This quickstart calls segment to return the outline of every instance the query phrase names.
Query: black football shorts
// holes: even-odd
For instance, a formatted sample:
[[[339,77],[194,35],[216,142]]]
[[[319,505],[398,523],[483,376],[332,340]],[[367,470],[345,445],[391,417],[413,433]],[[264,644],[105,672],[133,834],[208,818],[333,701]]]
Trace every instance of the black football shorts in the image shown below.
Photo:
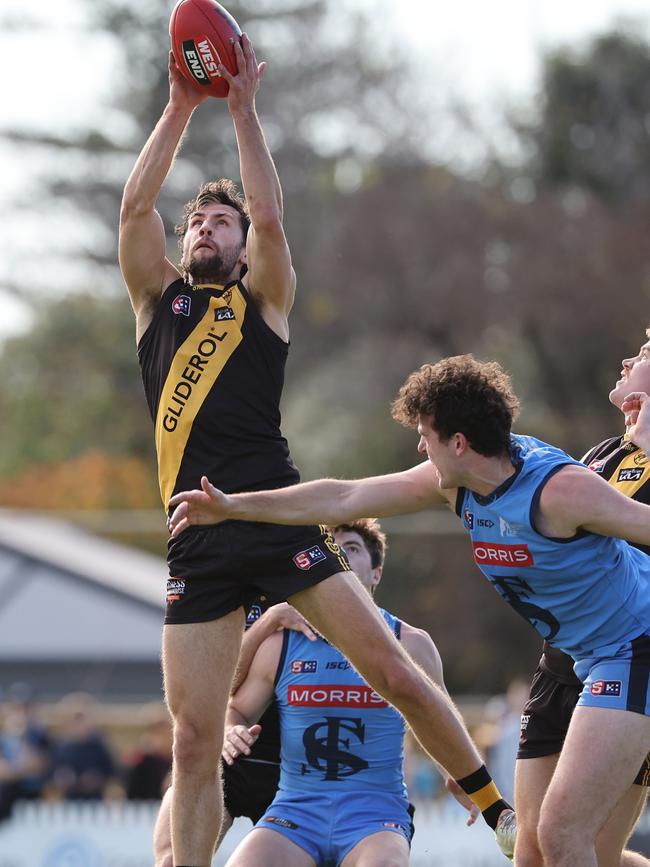
[[[190,527],[169,542],[168,551],[169,578],[167,588],[166,624],[201,622],[217,619],[242,606],[247,609],[257,596],[273,605],[335,574],[350,569],[345,556],[325,528],[317,526],[289,526],[239,521],[226,521],[220,524]]]

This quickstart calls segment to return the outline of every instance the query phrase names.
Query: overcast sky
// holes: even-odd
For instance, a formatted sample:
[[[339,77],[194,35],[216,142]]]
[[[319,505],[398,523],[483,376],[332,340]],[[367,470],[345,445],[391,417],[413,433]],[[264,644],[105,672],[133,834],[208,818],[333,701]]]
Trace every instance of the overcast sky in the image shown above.
[[[649,35],[650,9],[646,0],[446,0],[345,0],[346,5],[367,8],[403,39],[420,62],[424,73],[431,68],[433,86],[449,87],[483,112],[489,112],[491,105],[530,99],[538,83],[539,59],[545,48],[559,44],[579,44],[623,19],[637,20],[642,34]],[[83,126],[91,116],[102,113],[102,100],[110,91],[116,54],[110,35],[95,34],[90,38],[84,31],[84,4],[79,0],[61,0],[29,7],[21,0],[0,0],[0,15],[25,25],[26,16],[32,23],[20,33],[0,27],[0,79],[3,83],[2,125],[18,122],[26,126],[63,133],[72,126]],[[0,144],[3,171],[0,180],[0,230],[5,235],[10,219],[6,205],[9,195],[29,180],[29,165],[13,156]],[[0,293],[4,307],[0,323],[0,337],[26,323],[23,309]]]

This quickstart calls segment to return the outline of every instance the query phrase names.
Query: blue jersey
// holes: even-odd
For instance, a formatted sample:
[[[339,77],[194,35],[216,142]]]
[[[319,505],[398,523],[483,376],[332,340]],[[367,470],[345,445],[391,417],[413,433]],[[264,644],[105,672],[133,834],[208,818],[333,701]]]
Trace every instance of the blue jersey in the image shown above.
[[[581,531],[569,539],[553,539],[540,534],[535,525],[536,510],[543,486],[554,473],[567,464],[580,464],[561,450],[532,437],[512,435],[512,456],[515,474],[488,496],[483,497],[463,488],[458,491],[456,509],[471,537],[474,560],[498,592],[552,645],[578,659],[589,656],[609,656],[625,643],[650,630],[650,557],[621,540]]]
[[[299,632],[285,629],[283,648],[276,679],[275,694],[280,715],[281,737],[281,771],[279,791],[294,794],[298,792],[329,794],[373,790],[405,796],[406,792],[403,776],[403,742],[405,727],[402,716],[367,684],[338,650],[320,637],[315,643]],[[399,638],[400,621],[382,610],[384,617]]]

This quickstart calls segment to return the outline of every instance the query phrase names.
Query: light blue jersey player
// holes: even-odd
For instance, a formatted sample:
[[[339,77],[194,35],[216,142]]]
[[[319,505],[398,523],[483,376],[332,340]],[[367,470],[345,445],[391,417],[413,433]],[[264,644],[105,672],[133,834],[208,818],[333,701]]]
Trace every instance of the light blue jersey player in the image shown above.
[[[172,533],[190,525],[233,519],[296,524],[307,522],[341,523],[362,515],[390,516],[446,504],[474,523],[474,557],[500,593],[554,645],[578,656],[577,672],[586,684],[572,719],[557,767],[542,804],[537,832],[546,867],[597,867],[595,841],[601,829],[633,781],[650,745],[648,698],[650,679],[650,621],[647,559],[629,546],[606,538],[611,537],[650,546],[650,507],[623,495],[596,474],[558,450],[528,438],[512,438],[511,427],[520,406],[507,375],[496,362],[483,363],[466,354],[426,364],[407,378],[393,406],[393,418],[419,432],[418,450],[429,460],[404,472],[352,481],[321,480],[283,489],[228,496],[206,483],[202,491],[185,492],[173,500]],[[641,449],[650,450],[650,400],[644,392],[631,392],[622,403],[631,440]]]
[[[552,645],[571,655],[577,661],[575,671],[585,684],[579,703],[602,707],[628,709],[647,714],[648,686],[633,675],[638,659],[650,654],[650,585],[650,556],[618,539],[579,529],[570,538],[547,537],[540,528],[539,502],[548,481],[563,467],[581,466],[562,451],[532,437],[512,435],[510,452],[514,473],[486,497],[461,486],[458,490],[455,509],[471,536],[474,561],[504,599]]]
[[[244,682],[232,698],[227,719],[232,728],[228,730],[223,754],[226,763],[249,750],[260,728],[250,725],[274,696],[280,713],[281,773],[278,794],[252,832],[243,841],[228,862],[228,867],[255,863],[256,867],[272,867],[280,863],[296,866],[374,864],[407,865],[413,826],[403,773],[404,721],[400,714],[366,684],[342,654],[322,638],[311,640],[307,634],[286,630],[270,636],[260,645]],[[360,520],[335,530],[335,539],[344,549],[362,584],[372,593],[381,575],[385,542],[376,520]],[[443,689],[441,660],[430,637],[380,609],[388,628],[429,675]],[[448,786],[470,812],[470,824],[479,812],[450,782]]]

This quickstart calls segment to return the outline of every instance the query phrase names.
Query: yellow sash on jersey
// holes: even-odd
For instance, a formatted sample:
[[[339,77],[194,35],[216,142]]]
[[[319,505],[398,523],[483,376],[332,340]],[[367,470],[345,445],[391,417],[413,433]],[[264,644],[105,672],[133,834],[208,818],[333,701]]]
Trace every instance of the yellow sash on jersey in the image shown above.
[[[196,416],[225,365],[241,341],[246,303],[239,289],[233,286],[232,294],[228,292],[225,297],[210,297],[208,308],[204,316],[175,354],[161,393],[157,411],[155,437],[158,460],[159,482],[162,499],[166,510],[173,492],[184,453]],[[236,318],[217,321],[216,309],[230,307]]]

